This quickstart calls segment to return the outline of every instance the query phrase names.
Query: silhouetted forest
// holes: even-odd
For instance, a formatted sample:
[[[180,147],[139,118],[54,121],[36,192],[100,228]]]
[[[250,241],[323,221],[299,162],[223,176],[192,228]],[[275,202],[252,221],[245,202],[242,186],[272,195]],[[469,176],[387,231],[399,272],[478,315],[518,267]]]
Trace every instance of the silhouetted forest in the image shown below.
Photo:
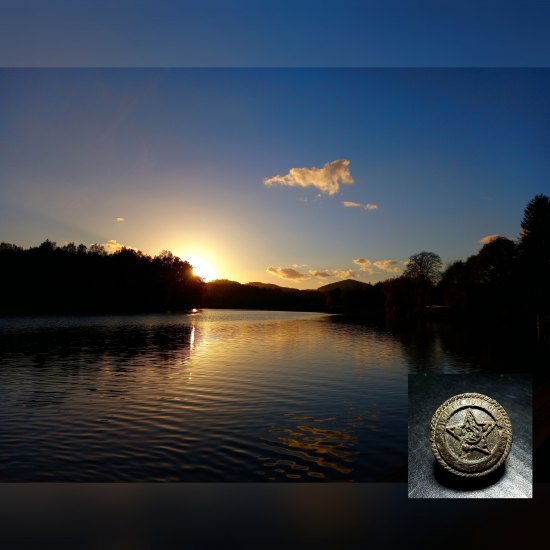
[[[218,281],[207,284],[204,303],[208,307],[218,307],[305,310],[352,314],[371,319],[388,318],[395,321],[413,321],[433,318],[481,323],[498,321],[522,324],[541,337],[549,338],[550,329],[550,199],[542,194],[534,197],[526,206],[521,224],[521,234],[517,242],[498,235],[482,246],[478,253],[464,260],[453,262],[445,268],[439,255],[433,252],[423,251],[412,255],[402,276],[371,285],[353,280],[341,281],[312,290],[304,291],[254,283],[243,285],[229,281]]]
[[[446,318],[481,321],[489,319],[497,319],[501,321],[514,320],[529,324],[541,336],[550,332],[550,199],[544,195],[537,195],[527,204],[521,224],[522,231],[518,240],[514,241],[504,237],[495,237],[487,243],[475,254],[463,261],[454,261],[443,270],[439,255],[429,252],[412,255],[403,276],[382,283],[386,313],[396,318],[407,319],[420,315],[441,316]]]
[[[518,241],[496,236],[469,258],[451,263],[444,269],[438,253],[424,251],[411,255],[403,275],[373,285],[352,280],[329,284],[314,290],[301,290],[260,283],[242,284],[226,280],[214,281],[207,284],[193,274],[191,265],[166,251],[153,258],[127,248],[109,255],[101,245],[84,246],[71,243],[61,247],[47,240],[39,246],[25,250],[17,246],[4,243],[0,245],[1,313],[48,313],[177,311],[197,307],[311,311],[352,314],[371,319],[389,318],[400,322],[434,318],[483,321],[493,319],[521,322],[539,335],[547,337],[550,330],[550,199],[544,195],[537,195],[526,206],[521,224],[522,231]]]
[[[175,310],[186,310],[200,304],[205,282],[194,275],[190,264],[165,251],[153,258],[140,252],[125,248],[113,254],[108,254],[102,245],[93,245],[88,249],[85,245],[70,243],[60,247],[48,239],[38,246],[26,249],[7,243],[0,243],[0,314],[124,313]]]

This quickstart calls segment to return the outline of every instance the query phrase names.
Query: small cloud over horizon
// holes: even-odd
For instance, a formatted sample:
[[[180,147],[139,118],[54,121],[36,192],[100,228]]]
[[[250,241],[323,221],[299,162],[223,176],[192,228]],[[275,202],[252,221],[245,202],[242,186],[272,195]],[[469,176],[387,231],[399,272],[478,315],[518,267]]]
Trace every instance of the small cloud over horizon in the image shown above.
[[[269,266],[266,270],[266,272],[283,279],[295,281],[306,281],[312,279],[324,280],[332,278],[341,279],[358,278],[358,272],[354,270],[341,270],[337,269],[331,270],[321,270],[309,269],[307,273],[299,271],[296,267],[307,267],[303,265],[296,265],[286,268]]]
[[[98,243],[105,248],[106,252],[111,254],[119,251],[124,248],[132,250],[137,252],[138,250],[137,248],[127,245],[122,244],[118,242],[114,239],[113,239],[103,243]]]
[[[380,261],[376,261],[372,264],[382,271],[393,273],[399,273],[403,270],[398,265],[400,262],[396,260],[382,260]]]
[[[487,235],[481,238],[478,242],[483,245],[488,244],[492,242],[500,237],[500,235],[496,234],[490,234],[492,235]]]
[[[327,271],[321,271],[311,270],[310,269],[309,274],[313,277],[322,278],[320,279],[331,277],[331,274]]]
[[[375,268],[380,271],[390,273],[398,273],[402,272],[402,268],[400,266],[403,262],[396,260],[387,259],[385,260],[372,261],[366,258],[358,258],[353,260],[354,263],[359,266],[360,270],[366,273],[371,275],[375,273]]]
[[[277,185],[296,187],[307,187],[311,186],[316,188],[322,193],[331,196],[338,192],[341,184],[353,184],[354,180],[349,169],[350,160],[344,159],[339,159],[325,164],[322,168],[315,167],[307,168],[291,168],[286,175],[277,175],[263,180],[264,184],[268,186]]]
[[[343,280],[345,279],[356,278],[358,277],[358,273],[354,270],[350,269],[351,270],[338,270],[333,272],[333,276]]]
[[[266,269],[267,272],[280,278],[298,281],[304,281],[310,279],[310,276],[302,273],[293,268],[289,268],[273,267],[271,266]]]
[[[116,222],[124,222],[125,220],[125,218],[123,217],[116,217],[115,220],[116,218]]]
[[[360,208],[366,210],[375,210],[379,208],[378,204],[372,203],[363,203],[351,201],[342,201],[341,205],[342,204],[345,207],[351,207]]]
[[[369,274],[373,274],[372,263],[369,259],[363,258],[358,258],[353,260],[353,264],[354,263],[359,266],[360,270]]]
[[[327,281],[331,279],[360,279],[363,273],[370,276],[379,277],[384,274],[400,275],[408,262],[399,260],[390,259],[378,260],[374,261],[367,258],[357,258],[352,261],[359,269],[318,269],[310,268],[305,264],[293,264],[289,267],[277,267],[271,266],[266,269],[266,272],[280,278],[297,282],[302,282],[314,279],[321,281]]]

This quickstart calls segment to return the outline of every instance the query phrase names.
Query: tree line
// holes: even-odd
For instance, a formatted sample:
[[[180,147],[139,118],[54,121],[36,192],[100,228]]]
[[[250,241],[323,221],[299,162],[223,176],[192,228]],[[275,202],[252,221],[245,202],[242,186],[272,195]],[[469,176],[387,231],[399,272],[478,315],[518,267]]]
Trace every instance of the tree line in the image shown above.
[[[206,284],[193,274],[192,266],[166,250],[154,257],[126,248],[109,255],[101,245],[84,246],[71,243],[61,246],[48,240],[36,247],[26,249],[7,243],[0,243],[0,314],[145,312],[150,311],[178,311],[199,307],[317,311],[353,314],[374,319],[414,320],[435,315],[458,319],[508,319],[523,322],[534,328],[540,336],[549,334],[550,321],[550,199],[542,194],[534,197],[526,206],[521,224],[522,232],[517,242],[504,237],[495,237],[470,258],[453,262],[445,268],[438,253],[423,251],[412,255],[402,276],[373,284],[346,281],[316,290],[295,290],[257,283],[243,284],[230,281],[217,281]]]
[[[96,244],[88,247],[71,243],[58,247],[55,242],[47,240],[38,246],[27,249],[5,242],[0,243],[0,314],[68,314],[91,313],[131,313],[174,310],[186,310],[200,305],[205,283],[193,274],[192,266],[168,251],[161,252],[158,256],[152,257],[129,248],[124,248],[110,255],[102,245]]]
[[[457,318],[480,319],[520,320],[533,326],[539,335],[549,333],[550,319],[550,198],[540,193],[527,204],[521,224],[521,233],[517,242],[498,235],[484,245],[478,252],[464,260],[454,261],[443,270],[441,259],[436,253],[422,252],[411,257],[403,275],[399,278],[382,283],[386,312],[397,317],[410,317],[423,311],[442,308],[446,315]]]

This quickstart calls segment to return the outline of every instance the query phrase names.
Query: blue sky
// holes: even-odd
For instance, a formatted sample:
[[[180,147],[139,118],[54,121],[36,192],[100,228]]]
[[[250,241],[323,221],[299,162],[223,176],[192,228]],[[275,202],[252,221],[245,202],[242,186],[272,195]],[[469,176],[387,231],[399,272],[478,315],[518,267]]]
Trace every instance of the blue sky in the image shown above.
[[[29,247],[49,238],[61,244],[68,241],[132,246],[153,255],[167,248],[185,259],[203,259],[214,266],[217,276],[245,282],[256,280],[310,289],[346,276],[372,282],[397,275],[410,255],[425,249],[439,253],[446,263],[476,253],[484,236],[497,234],[517,239],[524,206],[536,193],[550,193],[550,70],[541,69],[204,69],[5,69],[0,71],[0,232],[2,240]]]
[[[258,67],[401,66],[482,66],[489,67],[548,66],[550,51],[549,21],[550,3],[542,0],[255,0],[0,0],[0,66],[156,66],[217,67],[254,66]]]

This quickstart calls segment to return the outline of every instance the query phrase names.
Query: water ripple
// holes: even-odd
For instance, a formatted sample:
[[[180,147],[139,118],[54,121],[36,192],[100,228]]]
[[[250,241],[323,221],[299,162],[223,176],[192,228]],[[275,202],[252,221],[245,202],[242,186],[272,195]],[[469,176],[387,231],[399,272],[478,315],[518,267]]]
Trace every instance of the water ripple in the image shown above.
[[[329,315],[279,312],[207,311],[195,316],[165,315],[113,317],[0,319],[0,481],[321,481],[325,480],[372,481],[387,475],[389,448],[395,461],[406,460],[406,364],[399,343],[386,333],[355,325],[333,324]]]

